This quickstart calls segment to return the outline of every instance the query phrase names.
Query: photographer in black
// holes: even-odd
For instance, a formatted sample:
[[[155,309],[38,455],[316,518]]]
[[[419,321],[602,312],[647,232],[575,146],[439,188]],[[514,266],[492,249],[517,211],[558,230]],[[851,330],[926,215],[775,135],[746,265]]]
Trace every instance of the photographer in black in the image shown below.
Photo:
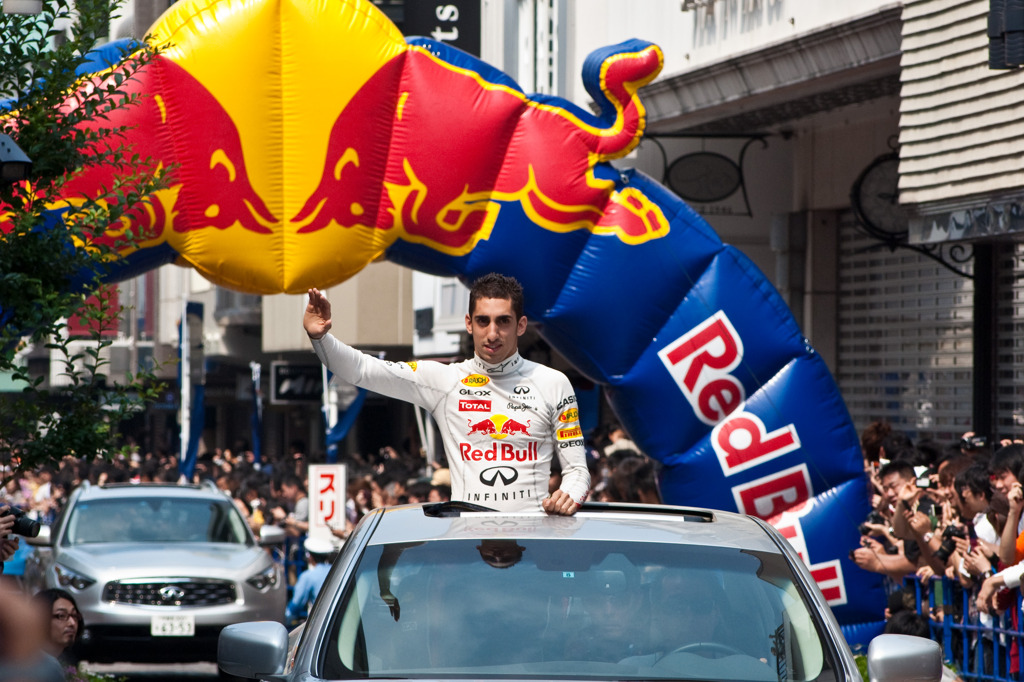
[[[37,537],[40,529],[40,524],[27,516],[23,510],[7,505],[0,505],[0,574],[2,574],[4,562],[12,557],[20,545],[20,538],[11,536]]]
[[[3,569],[4,563],[12,557],[17,550],[20,544],[20,538],[11,536],[18,518],[10,511],[10,507],[6,505],[0,505],[0,573],[3,573]]]

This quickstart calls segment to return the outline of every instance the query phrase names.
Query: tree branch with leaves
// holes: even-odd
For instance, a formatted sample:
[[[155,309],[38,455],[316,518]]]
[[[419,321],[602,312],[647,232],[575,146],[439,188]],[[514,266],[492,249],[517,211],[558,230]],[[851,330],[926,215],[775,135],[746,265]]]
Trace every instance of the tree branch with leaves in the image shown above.
[[[44,0],[42,14],[31,16],[0,13],[0,132],[9,135],[33,161],[31,177],[25,182],[0,183],[0,373],[8,374],[21,391],[0,395],[0,486],[21,472],[45,465],[56,466],[66,456],[89,459],[113,457],[124,449],[118,426],[127,418],[143,409],[160,391],[152,368],[129,374],[126,383],[111,382],[104,353],[125,309],[102,289],[110,280],[110,267],[141,235],[132,233],[127,218],[144,210],[154,192],[165,187],[168,170],[134,152],[126,140],[127,127],[111,124],[109,114],[121,108],[139,106],[141,96],[126,86],[160,51],[146,41],[104,51],[111,64],[97,64],[96,51],[106,43],[111,20],[117,16],[122,0]],[[63,363],[64,387],[49,386],[48,376],[34,372],[25,361],[26,349],[46,348]],[[69,196],[68,184],[98,165],[108,169],[109,184]],[[72,346],[68,320],[77,316],[84,324],[90,344]]]

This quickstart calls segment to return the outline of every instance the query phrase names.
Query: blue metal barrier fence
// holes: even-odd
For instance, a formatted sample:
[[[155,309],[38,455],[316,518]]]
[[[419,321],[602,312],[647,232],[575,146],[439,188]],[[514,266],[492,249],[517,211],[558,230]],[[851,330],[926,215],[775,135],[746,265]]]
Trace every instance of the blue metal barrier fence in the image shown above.
[[[1021,596],[1019,590],[1013,590],[1006,601],[1006,611],[999,615],[988,616],[978,612],[975,605],[976,590],[964,589],[957,581],[944,577],[936,577],[924,582],[915,577],[906,579],[904,585],[914,592],[917,612],[928,618],[932,638],[941,644],[945,662],[953,666],[965,682],[1020,682],[1024,677],[1020,674],[1019,657],[1024,636],[1021,626]]]

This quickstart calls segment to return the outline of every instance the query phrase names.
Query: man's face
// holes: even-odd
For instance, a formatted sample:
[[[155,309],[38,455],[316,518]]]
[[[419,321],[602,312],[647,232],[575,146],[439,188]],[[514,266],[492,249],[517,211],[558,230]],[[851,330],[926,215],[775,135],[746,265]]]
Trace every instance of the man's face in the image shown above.
[[[886,502],[889,506],[894,506],[898,499],[900,490],[902,490],[905,485],[914,479],[905,477],[899,472],[893,472],[882,478],[881,482],[884,498]]]
[[[72,644],[76,638],[78,627],[78,613],[73,604],[66,599],[60,598],[53,603],[52,608],[49,638],[53,646],[62,650]]]
[[[618,639],[631,635],[635,629],[636,625],[634,619],[640,604],[641,599],[638,591],[627,589],[612,593],[591,595],[584,599],[586,611],[593,619],[591,627],[595,635],[602,638],[611,639]]]
[[[1007,469],[999,470],[991,475],[991,482],[993,489],[1003,494],[1007,494],[1014,484],[1018,482],[1017,477]]]
[[[517,320],[510,299],[481,298],[476,301],[473,313],[466,316],[466,328],[472,337],[475,353],[484,361],[493,364],[501,363],[517,351],[518,339],[526,330],[528,319],[524,316]]]
[[[989,506],[988,500],[982,495],[975,495],[969,487],[965,487],[960,490],[959,496],[961,507],[966,516],[972,516],[987,510]]]
[[[652,595],[652,633],[658,648],[669,650],[692,643],[708,640],[718,623],[718,608],[713,599],[714,591],[706,580],[674,574],[663,576],[660,584],[655,585]]]

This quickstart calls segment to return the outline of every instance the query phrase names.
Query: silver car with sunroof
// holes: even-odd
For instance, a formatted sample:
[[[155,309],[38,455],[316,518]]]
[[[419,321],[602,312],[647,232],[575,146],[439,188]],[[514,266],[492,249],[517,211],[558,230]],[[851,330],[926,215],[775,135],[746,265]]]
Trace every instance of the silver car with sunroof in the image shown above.
[[[377,509],[365,516],[337,558],[305,624],[290,632],[278,623],[249,623],[230,626],[221,633],[218,659],[221,670],[240,677],[293,682],[366,679],[721,680],[740,682],[861,682],[861,675],[832,612],[799,556],[774,528],[755,518],[705,509],[639,505],[585,504],[573,517],[502,513],[456,502]],[[884,634],[873,642],[869,662],[873,681],[938,680],[942,671],[940,647],[929,639]]]

